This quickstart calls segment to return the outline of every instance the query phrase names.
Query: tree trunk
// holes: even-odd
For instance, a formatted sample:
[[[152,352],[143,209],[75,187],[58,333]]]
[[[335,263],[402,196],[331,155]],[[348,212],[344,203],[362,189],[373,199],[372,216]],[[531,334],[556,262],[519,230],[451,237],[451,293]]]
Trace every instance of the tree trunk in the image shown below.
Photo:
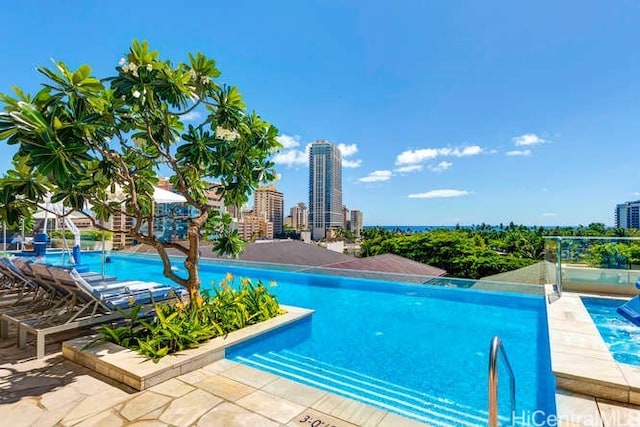
[[[184,262],[184,265],[188,273],[187,286],[190,298],[190,304],[194,305],[199,309],[202,305],[203,301],[199,291],[201,284],[201,280],[199,274],[199,269],[198,264],[200,256],[199,250],[200,238],[200,229],[208,217],[208,213],[205,211],[198,216],[198,217],[191,220],[188,228],[187,237],[188,235],[189,249],[188,254]]]

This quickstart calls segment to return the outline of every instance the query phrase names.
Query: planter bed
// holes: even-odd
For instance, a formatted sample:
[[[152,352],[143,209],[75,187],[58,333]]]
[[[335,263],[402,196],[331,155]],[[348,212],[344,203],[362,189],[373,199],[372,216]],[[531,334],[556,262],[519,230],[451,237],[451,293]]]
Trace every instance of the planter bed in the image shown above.
[[[220,337],[215,338],[195,348],[186,350],[165,356],[156,363],[133,351],[109,342],[104,342],[84,348],[89,343],[100,337],[96,335],[77,338],[63,343],[62,350],[64,357],[117,381],[125,384],[137,390],[143,390],[180,375],[196,370],[225,357],[225,349],[261,334],[265,333],[305,318],[313,314],[313,310],[289,306],[282,306],[286,313],[258,324],[252,325]]]

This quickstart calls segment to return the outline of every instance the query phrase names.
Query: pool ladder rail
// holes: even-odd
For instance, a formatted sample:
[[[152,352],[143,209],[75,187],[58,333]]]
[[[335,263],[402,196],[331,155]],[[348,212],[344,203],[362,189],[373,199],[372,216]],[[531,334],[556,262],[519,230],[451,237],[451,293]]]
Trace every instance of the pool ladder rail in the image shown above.
[[[491,340],[489,358],[488,377],[488,400],[489,404],[488,413],[488,427],[498,427],[498,364],[497,366],[499,355],[501,354],[510,377],[511,426],[515,425],[514,422],[516,408],[515,387],[515,377],[512,368],[501,340],[498,336],[494,336]]]

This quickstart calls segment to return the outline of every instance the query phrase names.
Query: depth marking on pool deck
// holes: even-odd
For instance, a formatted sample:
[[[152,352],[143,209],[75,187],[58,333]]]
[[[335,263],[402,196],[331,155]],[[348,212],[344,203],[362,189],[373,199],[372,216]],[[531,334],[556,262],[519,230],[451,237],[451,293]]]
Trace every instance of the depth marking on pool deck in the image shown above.
[[[595,397],[602,398],[624,403],[640,404],[640,367],[616,362],[581,300],[580,294],[564,292],[561,298],[557,298],[552,285],[545,285],[552,370],[556,378],[557,388]]]

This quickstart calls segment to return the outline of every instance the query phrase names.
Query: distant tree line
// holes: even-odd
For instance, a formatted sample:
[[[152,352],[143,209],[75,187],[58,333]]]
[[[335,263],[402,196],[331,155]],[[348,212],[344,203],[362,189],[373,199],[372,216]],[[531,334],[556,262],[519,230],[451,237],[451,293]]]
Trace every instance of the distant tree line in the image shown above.
[[[484,224],[470,227],[441,228],[423,232],[415,232],[401,229],[389,230],[380,226],[363,229],[360,256],[365,257],[387,253],[391,253],[446,270],[450,276],[476,279],[528,266],[545,259],[545,237],[552,236],[575,237],[640,237],[640,230],[616,228],[607,228],[603,223],[592,223],[587,226],[569,227],[533,227],[513,224],[493,226]],[[629,265],[637,261],[636,256],[640,259],[640,242],[636,251],[635,245],[620,245],[608,242],[597,243],[589,242],[581,253],[585,254],[581,261],[596,266]]]

